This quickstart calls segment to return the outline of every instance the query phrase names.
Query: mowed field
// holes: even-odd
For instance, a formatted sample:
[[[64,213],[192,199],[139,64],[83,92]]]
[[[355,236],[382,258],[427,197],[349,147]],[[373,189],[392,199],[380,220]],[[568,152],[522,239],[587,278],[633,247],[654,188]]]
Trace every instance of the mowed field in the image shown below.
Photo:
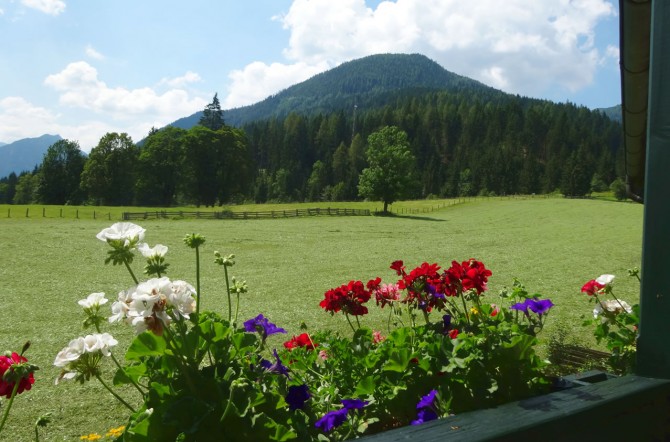
[[[249,290],[240,303],[240,320],[245,320],[262,313],[291,334],[298,334],[303,321],[311,330],[325,328],[350,333],[344,316],[330,316],[317,305],[326,290],[357,278],[366,281],[379,275],[385,283],[397,280],[389,264],[401,258],[409,268],[426,261],[448,267],[452,260],[480,259],[493,272],[485,298],[497,303],[497,293],[517,277],[530,290],[551,298],[555,304],[541,338],[545,340],[566,329],[571,340],[592,343],[591,330],[581,326],[583,317],[589,315],[592,307],[580,290],[583,283],[604,273],[616,274],[615,292],[630,303],[638,301],[639,286],[625,271],[641,264],[642,205],[596,200],[572,200],[560,198],[531,198],[527,199],[479,199],[452,204],[442,201],[425,204],[431,211],[387,217],[314,217],[241,221],[235,220],[152,220],[136,223],[147,229],[146,243],[168,245],[169,278],[195,282],[195,254],[181,242],[186,233],[201,233],[208,239],[202,250],[202,309],[226,313],[227,303],[222,269],[213,263],[213,251],[237,255],[231,274],[248,282]],[[12,217],[6,217],[8,206],[0,207],[0,350],[19,350],[27,339],[33,343],[26,356],[40,367],[33,390],[17,397],[1,440],[34,440],[33,422],[42,414],[52,412],[52,420],[39,439],[49,441],[78,440],[81,435],[96,432],[104,435],[108,429],[125,424],[126,413],[95,380],[83,385],[67,382],[53,385],[59,371],[52,365],[56,353],[73,338],[94,332],[82,330],[83,314],[76,302],[93,292],[105,292],[110,300],[133,283],[123,266],[103,265],[108,246],[95,238],[96,233],[119,219],[116,209],[100,209],[101,217],[42,217],[41,206],[30,207],[35,215],[25,218],[25,208],[12,208]],[[120,341],[116,354],[120,359],[133,333],[127,325],[115,324],[106,329]],[[369,314],[361,323],[386,332],[385,313],[371,304]],[[137,275],[141,274],[144,263],[140,256],[132,265]],[[244,210],[267,210],[265,206],[246,206]],[[120,391],[132,402],[133,391]],[[112,366],[106,372],[111,380]]]

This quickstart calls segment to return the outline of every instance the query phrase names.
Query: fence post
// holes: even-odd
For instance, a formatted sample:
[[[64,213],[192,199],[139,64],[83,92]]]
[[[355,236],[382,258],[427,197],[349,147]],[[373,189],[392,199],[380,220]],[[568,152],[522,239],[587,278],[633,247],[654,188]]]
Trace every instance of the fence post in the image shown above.
[[[111,222],[111,212],[108,212],[108,218]]]
[[[29,216],[29,208],[26,208],[26,215],[25,215],[27,219]]]
[[[11,210],[9,207],[8,210],[7,218],[10,218],[11,216]]]
[[[45,216],[45,209],[43,206],[42,215],[44,218]]]
[[[62,218],[63,216],[63,210],[64,209],[60,208],[60,212],[59,217]]]
[[[76,209],[76,219],[79,219],[79,211],[80,210]]]
[[[96,212],[94,209],[93,214],[93,218],[95,221],[96,217]]]

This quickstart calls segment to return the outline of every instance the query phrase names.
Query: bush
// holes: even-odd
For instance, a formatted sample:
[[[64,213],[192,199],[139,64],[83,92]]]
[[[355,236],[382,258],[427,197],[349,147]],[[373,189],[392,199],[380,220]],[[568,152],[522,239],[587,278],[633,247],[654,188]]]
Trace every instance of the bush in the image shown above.
[[[617,177],[610,185],[610,189],[613,193],[615,197],[618,201],[623,201],[628,198],[627,193],[626,185],[623,180]]]

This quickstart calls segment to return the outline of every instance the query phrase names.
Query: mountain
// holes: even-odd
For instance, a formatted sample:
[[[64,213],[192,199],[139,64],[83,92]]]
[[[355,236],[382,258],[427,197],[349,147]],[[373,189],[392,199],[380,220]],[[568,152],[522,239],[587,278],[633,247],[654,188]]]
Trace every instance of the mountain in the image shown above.
[[[596,109],[601,112],[611,119],[611,120],[619,122],[622,122],[622,107],[621,105],[617,105],[612,107],[606,108],[602,108]]]
[[[290,87],[253,105],[227,110],[223,113],[227,124],[238,127],[253,121],[285,116],[292,112],[307,115],[321,113],[326,114],[342,110],[350,110],[356,107],[380,107],[395,101],[399,95],[431,90],[448,90],[454,92],[474,89],[494,94],[503,93],[476,81],[450,72],[424,55],[416,54],[381,54],[370,56],[344,63],[337,67],[317,75],[305,81]],[[203,112],[198,112],[190,116],[180,119],[170,124],[176,127],[187,129],[197,124]]]
[[[12,143],[6,144],[0,146],[0,177],[8,176],[12,172],[18,174],[24,171],[32,171],[36,165],[40,165],[49,146],[62,139],[61,135],[50,135],[46,134],[36,138],[28,138],[19,140]]]

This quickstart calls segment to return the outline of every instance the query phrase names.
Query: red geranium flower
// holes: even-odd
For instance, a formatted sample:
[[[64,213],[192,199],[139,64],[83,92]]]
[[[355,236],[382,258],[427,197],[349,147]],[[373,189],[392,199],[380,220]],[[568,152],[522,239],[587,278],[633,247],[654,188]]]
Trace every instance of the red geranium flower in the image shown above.
[[[14,365],[22,364],[27,362],[27,359],[14,351],[10,356],[0,356],[0,396],[4,396],[9,399],[10,398],[15,385],[16,380],[12,380],[10,375],[7,381],[5,375],[7,371],[14,372]],[[27,376],[22,377],[18,380],[19,384],[17,395],[27,390],[30,390],[34,381],[34,377],[31,371]]]
[[[367,290],[361,281],[351,281],[347,284],[325,291],[324,298],[319,305],[327,311],[333,314],[341,310],[348,314],[357,316],[367,314],[368,310],[363,304],[369,301],[373,290],[377,288],[381,281],[380,277],[367,282]]]
[[[470,260],[462,263],[465,273],[465,275],[462,280],[462,285],[464,290],[469,290],[474,289],[479,294],[480,294],[487,290],[487,285],[488,277],[492,275],[492,272],[485,267],[483,263],[471,258]]]
[[[396,260],[391,264],[390,268],[396,271],[397,275],[400,276],[405,274],[405,268],[404,264],[402,260]]]
[[[603,289],[605,285],[599,283],[595,280],[591,280],[584,284],[581,290],[581,292],[585,293],[591,296],[597,295],[599,291]]]
[[[454,296],[463,291],[474,290],[479,294],[487,290],[487,285],[488,277],[492,274],[490,270],[486,269],[483,263],[472,258],[459,264],[457,261],[452,261],[452,266],[444,273],[443,278],[446,296]]]
[[[312,350],[319,345],[313,342],[309,335],[307,333],[303,333],[297,336],[293,336],[289,341],[284,342],[284,347],[290,350],[299,347],[303,347],[308,350]]]
[[[457,329],[453,329],[449,331],[448,334],[451,340],[452,339],[456,339],[458,336],[459,332]]]

